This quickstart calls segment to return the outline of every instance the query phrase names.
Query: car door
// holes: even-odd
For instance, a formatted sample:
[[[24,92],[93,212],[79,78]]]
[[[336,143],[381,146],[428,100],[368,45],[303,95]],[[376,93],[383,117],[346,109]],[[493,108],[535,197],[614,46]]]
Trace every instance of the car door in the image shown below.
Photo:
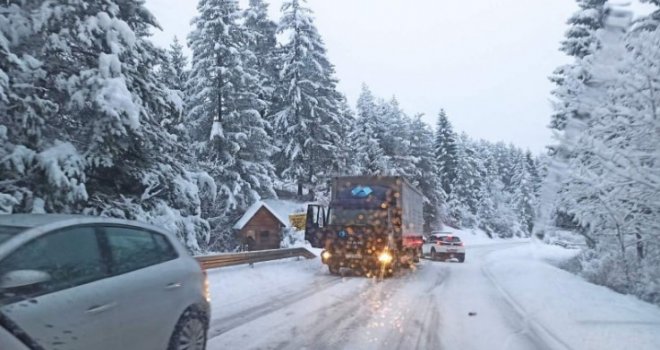
[[[103,226],[105,245],[111,259],[111,271],[117,283],[113,293],[119,294],[119,305],[117,309],[117,322],[122,328],[121,349],[158,350],[165,349],[175,325],[189,301],[186,297],[185,284],[189,283],[187,265],[181,263],[177,253],[163,234],[135,227],[114,225]]]
[[[0,277],[19,271],[39,271],[50,275],[50,279],[39,284],[15,289],[0,289],[0,312],[19,329],[23,331],[44,349],[57,349],[84,350],[91,349],[104,350],[119,349],[112,333],[113,308],[118,304],[102,286],[109,276],[106,262],[101,253],[97,234],[93,226],[75,226],[47,233],[25,244],[0,262]]]

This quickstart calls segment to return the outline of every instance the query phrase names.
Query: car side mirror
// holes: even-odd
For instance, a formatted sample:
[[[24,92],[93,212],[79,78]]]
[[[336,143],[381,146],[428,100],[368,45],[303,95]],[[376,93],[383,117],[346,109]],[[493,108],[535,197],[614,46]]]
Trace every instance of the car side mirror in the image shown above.
[[[0,277],[0,289],[12,289],[33,286],[49,281],[52,278],[50,274],[46,272],[37,270],[15,270],[6,273]]]

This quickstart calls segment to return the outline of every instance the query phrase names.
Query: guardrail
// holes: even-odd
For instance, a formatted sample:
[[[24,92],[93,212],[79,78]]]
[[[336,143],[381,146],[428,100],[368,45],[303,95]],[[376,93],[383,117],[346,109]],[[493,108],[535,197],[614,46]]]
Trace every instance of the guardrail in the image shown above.
[[[233,253],[224,253],[212,255],[200,256],[195,257],[200,263],[204,269],[216,268],[230,266],[254,263],[297,257],[303,257],[309,259],[315,258],[317,256],[305,248],[287,248],[285,249],[280,249],[257,251]]]

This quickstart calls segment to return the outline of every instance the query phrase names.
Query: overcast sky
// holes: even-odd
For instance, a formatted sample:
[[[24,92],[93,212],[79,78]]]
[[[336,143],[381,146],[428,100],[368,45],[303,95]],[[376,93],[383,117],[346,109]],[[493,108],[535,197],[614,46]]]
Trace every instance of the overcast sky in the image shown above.
[[[510,142],[538,153],[551,141],[551,133],[547,128],[551,113],[550,92],[553,87],[547,78],[557,66],[569,62],[557,49],[566,29],[566,20],[577,8],[574,0],[308,0],[308,4],[315,13],[316,23],[326,43],[330,59],[336,66],[340,89],[354,105],[363,82],[367,83],[377,96],[388,98],[395,94],[403,108],[409,114],[424,113],[426,122],[434,125],[438,111],[443,107],[458,132],[465,131],[474,138]],[[175,35],[184,40],[190,30],[190,21],[196,14],[197,0],[147,0],[147,6],[156,16],[164,30],[154,34],[154,42],[167,47]],[[270,13],[277,20],[282,0],[272,0]]]

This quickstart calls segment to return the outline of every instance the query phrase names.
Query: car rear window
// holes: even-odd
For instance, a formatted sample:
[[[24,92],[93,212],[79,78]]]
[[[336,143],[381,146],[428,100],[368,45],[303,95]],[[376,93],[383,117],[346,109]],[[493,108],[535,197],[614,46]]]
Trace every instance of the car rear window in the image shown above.
[[[438,237],[439,242],[440,241],[447,242],[455,242],[453,243],[461,242],[460,238],[455,236],[440,236],[442,237]]]
[[[25,228],[24,227],[4,226],[0,226],[0,244],[7,240],[13,236],[25,230]]]

